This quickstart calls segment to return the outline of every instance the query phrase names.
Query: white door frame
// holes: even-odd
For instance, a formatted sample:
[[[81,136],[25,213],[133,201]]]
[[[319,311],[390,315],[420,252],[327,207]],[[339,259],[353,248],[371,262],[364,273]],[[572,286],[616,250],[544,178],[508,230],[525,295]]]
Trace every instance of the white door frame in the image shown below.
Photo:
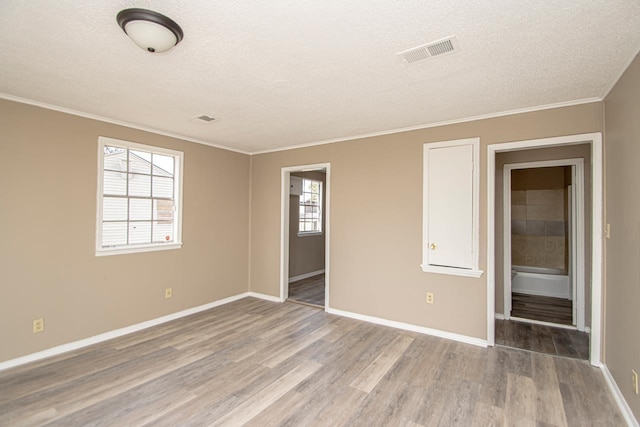
[[[289,282],[289,224],[290,194],[290,176],[292,172],[305,172],[323,169],[326,171],[326,175],[324,205],[325,225],[323,232],[325,241],[325,301],[324,308],[326,312],[329,308],[330,248],[330,187],[331,167],[331,163],[320,163],[316,164],[312,164],[284,167],[281,170],[281,222],[280,263],[280,301],[283,302],[288,298]]]
[[[511,174],[513,170],[536,168],[568,166],[575,168],[574,181],[575,196],[571,202],[575,208],[570,211],[576,214],[576,220],[572,227],[577,231],[576,240],[572,240],[571,255],[576,248],[576,257],[572,259],[571,268],[571,287],[577,291],[573,293],[573,303],[577,310],[576,328],[581,331],[585,331],[585,311],[584,307],[585,293],[585,252],[584,245],[585,241],[584,228],[584,161],[581,157],[572,159],[565,159],[542,161],[504,164],[503,173],[503,243],[504,251],[503,255],[504,263],[503,281],[504,295],[504,319],[509,320],[512,307],[511,254]],[[578,282],[581,286],[575,287]]]
[[[591,147],[592,217],[592,261],[591,282],[592,288],[590,352],[590,363],[595,366],[601,366],[602,318],[603,225],[603,160],[602,133],[592,133],[496,144],[487,145],[487,237],[487,341],[490,346],[495,345],[495,187],[496,153],[501,152],[543,147],[570,145],[585,143],[590,143]]]
[[[572,276],[571,279],[571,298],[574,302],[577,297],[577,284],[578,280],[576,274],[576,266],[575,264],[578,256],[577,239],[578,236],[577,231],[577,219],[576,204],[577,194],[576,185],[572,183],[572,184],[568,186],[568,199],[567,204],[569,212],[568,213],[568,232],[569,230],[568,238],[569,250],[571,251],[569,254],[569,271]],[[577,304],[573,303],[572,306],[572,312],[573,324],[577,325],[578,312],[577,311]],[[577,174],[576,167],[572,165],[572,172],[573,181],[575,181]],[[584,188],[581,194],[584,198]],[[582,178],[584,179],[584,172],[583,170]],[[583,226],[581,230],[585,230]],[[583,302],[583,309],[585,306]]]

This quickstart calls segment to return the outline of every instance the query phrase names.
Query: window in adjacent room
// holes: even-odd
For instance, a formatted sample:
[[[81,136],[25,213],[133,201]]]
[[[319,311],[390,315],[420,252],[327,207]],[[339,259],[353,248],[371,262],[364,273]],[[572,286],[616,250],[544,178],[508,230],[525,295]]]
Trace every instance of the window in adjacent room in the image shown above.
[[[302,179],[302,190],[299,203],[299,225],[298,236],[315,235],[322,233],[322,182],[309,179]]]
[[[103,137],[99,137],[99,145],[96,255],[105,255],[173,249],[181,247],[181,191],[183,153],[172,150]]]

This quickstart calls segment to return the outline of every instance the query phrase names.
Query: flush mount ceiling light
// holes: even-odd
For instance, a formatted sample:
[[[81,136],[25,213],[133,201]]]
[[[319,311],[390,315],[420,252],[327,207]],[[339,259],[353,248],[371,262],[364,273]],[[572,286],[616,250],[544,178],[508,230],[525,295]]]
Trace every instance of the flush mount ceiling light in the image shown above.
[[[135,8],[121,10],[117,16],[117,21],[119,25],[135,44],[149,52],[156,53],[166,52],[179,43],[183,38],[183,32],[179,25],[171,19],[161,14],[150,10]]]

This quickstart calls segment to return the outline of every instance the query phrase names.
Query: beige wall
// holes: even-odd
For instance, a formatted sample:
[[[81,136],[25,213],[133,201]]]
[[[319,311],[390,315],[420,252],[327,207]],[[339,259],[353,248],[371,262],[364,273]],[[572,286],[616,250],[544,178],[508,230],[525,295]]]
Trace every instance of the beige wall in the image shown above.
[[[479,136],[481,140],[480,268],[486,269],[486,227],[489,220],[486,216],[486,146],[502,142],[603,131],[603,105],[599,103],[542,111],[253,156],[253,157],[0,99],[0,236],[0,289],[0,362],[18,357],[251,290],[275,296],[279,293],[280,168],[329,161],[332,166],[331,253],[331,307],[486,339],[486,276],[474,279],[423,273],[420,269],[422,205],[422,143]],[[640,371],[640,340],[628,338],[640,321],[640,269],[640,199],[637,195],[640,172],[636,162],[640,157],[640,61],[637,57],[604,102],[606,121],[605,147],[606,221],[612,224],[612,237],[605,242],[605,361],[636,416],[640,417],[640,399],[630,390],[629,370]],[[97,137],[101,135],[179,150],[185,152],[183,246],[181,250],[102,257],[94,257],[95,242]],[[30,331],[33,318],[45,317],[46,332],[35,335]],[[501,241],[501,208],[496,208],[497,243]],[[430,307],[423,302],[426,291],[435,292],[436,303]],[[162,298],[166,286],[175,289],[173,299]],[[496,289],[496,308],[502,308],[501,288]],[[542,160],[539,156],[526,155],[521,161]],[[496,204],[502,204],[500,189],[496,191]],[[501,264],[496,266],[499,286]]]
[[[495,305],[496,313],[504,314],[504,293],[503,268],[504,264],[503,221],[503,169],[505,164],[564,159],[579,158],[584,159],[585,191],[584,203],[585,207],[585,282],[585,324],[590,327],[591,299],[591,235],[592,226],[591,219],[592,194],[591,177],[591,145],[586,143],[574,145],[497,153],[496,158],[496,174],[495,178],[496,186],[495,200],[496,204],[495,210],[496,214],[495,223],[496,269],[496,294]]]
[[[640,374],[640,334],[638,330],[640,323],[640,168],[638,164],[640,158],[640,58],[636,58],[605,100],[605,184],[605,221],[611,225],[611,239],[605,239],[605,293],[605,362],[636,417],[640,421],[640,396],[631,392],[631,368]]]
[[[568,268],[568,260],[566,256],[568,252],[567,213],[568,208],[567,197],[568,193],[565,184],[565,170],[571,167],[545,167],[541,168],[513,169],[511,175],[511,263],[515,265],[562,269],[566,272]]]
[[[481,140],[480,245],[480,268],[486,269],[487,217],[486,158],[487,144],[582,133],[602,131],[602,103],[592,103],[579,106],[548,110],[343,142],[252,156],[251,274],[250,291],[279,296],[280,176],[281,167],[331,162],[330,252],[330,307],[452,332],[482,339],[486,339],[486,274],[478,279],[427,273],[421,271],[422,209],[422,152],[424,143],[480,136]],[[428,305],[424,302],[426,291],[435,292],[435,305]]]
[[[559,189],[564,189],[570,182],[565,183],[565,169],[570,169],[570,167],[564,167],[547,167],[520,169],[516,169],[512,170],[512,176],[511,191],[542,190]],[[505,153],[497,153],[500,155]]]
[[[477,279],[423,273],[419,267],[421,260],[422,184],[422,143],[481,136],[480,267],[486,270],[486,144],[602,130],[600,103],[549,110],[267,154],[248,156],[8,101],[0,101],[0,154],[5,162],[0,178],[3,201],[1,219],[0,268],[5,298],[0,299],[0,322],[13,327],[2,329],[0,340],[13,345],[0,347],[0,361],[6,360],[150,319],[246,291],[250,257],[249,290],[271,295],[279,294],[280,174],[281,167],[328,162],[332,164],[331,227],[331,307],[444,330],[479,338],[486,338],[486,276]],[[98,258],[94,256],[97,136],[101,135],[180,150],[185,153],[183,248],[179,250]],[[47,330],[41,334],[31,334],[31,320],[44,316]],[[428,306],[423,302],[426,291],[435,292],[436,304]],[[248,248],[249,188],[251,195],[251,244]],[[175,296],[167,301],[163,297],[164,287],[173,287]],[[41,215],[40,206],[61,206]]]
[[[0,99],[0,205],[0,289],[0,362],[151,319],[244,292],[248,286],[248,244],[249,156]],[[100,257],[95,257],[97,147],[99,135],[184,151],[184,182],[183,247],[178,250]],[[45,318],[45,332],[32,334],[32,319]],[[173,287],[173,298],[164,300],[165,287]]]
[[[292,173],[291,175],[314,180],[322,182],[322,228],[323,232],[321,235],[307,236],[298,236],[299,204],[299,196],[295,195],[290,195],[289,236],[289,278],[301,275],[322,270],[325,268],[325,209],[324,209],[326,193],[326,173],[314,171]]]

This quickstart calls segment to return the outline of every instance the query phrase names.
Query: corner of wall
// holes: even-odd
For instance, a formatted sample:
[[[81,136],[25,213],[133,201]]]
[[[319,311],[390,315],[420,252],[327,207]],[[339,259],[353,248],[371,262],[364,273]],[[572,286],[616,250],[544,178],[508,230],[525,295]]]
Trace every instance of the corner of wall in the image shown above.
[[[252,180],[253,174],[253,156],[249,155],[248,182],[249,186],[248,193],[248,225],[247,223],[248,231],[248,242],[247,277],[247,287],[246,285],[247,292],[251,292],[252,276],[252,234],[252,194],[253,184]]]

